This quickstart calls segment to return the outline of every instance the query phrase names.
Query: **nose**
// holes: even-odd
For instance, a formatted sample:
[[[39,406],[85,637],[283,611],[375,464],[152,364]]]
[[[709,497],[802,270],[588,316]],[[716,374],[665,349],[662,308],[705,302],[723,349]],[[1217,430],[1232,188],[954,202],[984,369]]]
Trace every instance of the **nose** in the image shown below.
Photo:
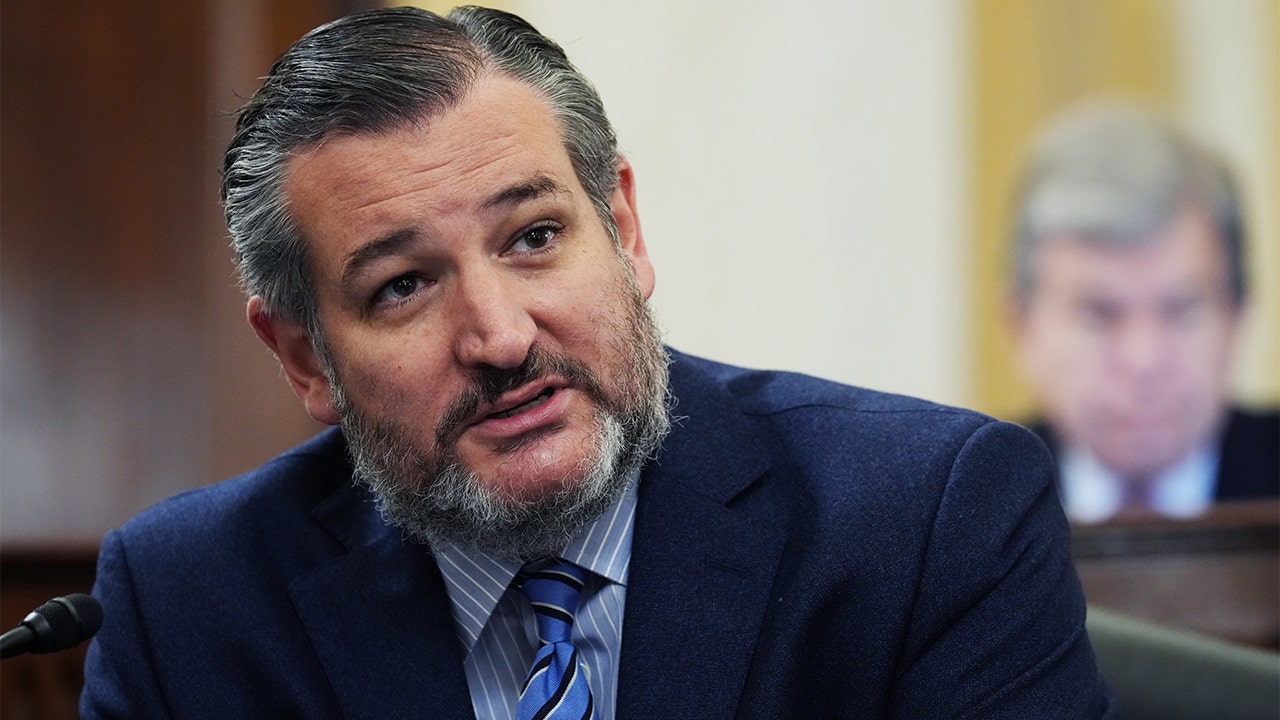
[[[500,270],[490,269],[480,269],[458,275],[450,310],[455,329],[455,355],[460,363],[469,368],[484,365],[504,369],[516,368],[523,363],[535,339],[537,326],[521,299],[521,295],[512,280],[504,278]]]
[[[1168,335],[1165,329],[1157,320],[1146,318],[1134,318],[1122,327],[1117,340],[1117,357],[1122,366],[1132,372],[1139,373],[1147,373],[1159,367],[1167,358],[1169,351]]]

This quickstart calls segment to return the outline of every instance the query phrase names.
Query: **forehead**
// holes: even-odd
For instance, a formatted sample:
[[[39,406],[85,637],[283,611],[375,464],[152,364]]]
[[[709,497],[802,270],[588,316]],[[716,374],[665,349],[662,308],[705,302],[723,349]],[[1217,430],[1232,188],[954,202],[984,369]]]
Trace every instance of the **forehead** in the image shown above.
[[[332,136],[295,153],[287,164],[283,189],[292,217],[311,243],[324,225],[327,235],[339,228],[369,230],[369,225],[403,222],[406,214],[443,216],[477,210],[495,190],[522,182],[535,175],[547,176],[576,193],[582,192],[561,137],[558,123],[543,98],[525,84],[503,76],[482,76],[456,106],[420,122],[383,133]]]
[[[1221,235],[1206,213],[1193,206],[1186,206],[1160,231],[1131,245],[1106,244],[1067,234],[1047,237],[1036,268],[1043,290],[1106,291],[1126,294],[1163,293],[1185,291],[1225,292],[1228,282],[1228,264]]]

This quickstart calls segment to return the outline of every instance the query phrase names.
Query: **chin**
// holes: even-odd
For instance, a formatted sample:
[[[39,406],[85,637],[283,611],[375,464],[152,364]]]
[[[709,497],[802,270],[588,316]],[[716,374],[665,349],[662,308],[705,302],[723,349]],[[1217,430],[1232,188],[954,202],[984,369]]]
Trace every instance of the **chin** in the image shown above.
[[[600,450],[592,445],[591,437],[575,442],[552,436],[542,438],[523,447],[509,449],[497,455],[486,453],[476,462],[469,462],[465,456],[461,458],[465,467],[472,470],[479,484],[498,499],[518,503],[537,501],[578,489],[583,484],[584,478],[598,458]]]
[[[523,477],[489,481],[481,481],[483,485],[498,502],[513,508],[535,503],[576,491],[582,486],[581,476],[569,477],[553,475],[549,477]]]
[[[1120,475],[1137,476],[1148,475],[1162,471],[1179,459],[1179,452],[1171,447],[1160,447],[1156,453],[1150,444],[1137,444],[1109,453],[1098,453],[1099,457],[1110,467]]]

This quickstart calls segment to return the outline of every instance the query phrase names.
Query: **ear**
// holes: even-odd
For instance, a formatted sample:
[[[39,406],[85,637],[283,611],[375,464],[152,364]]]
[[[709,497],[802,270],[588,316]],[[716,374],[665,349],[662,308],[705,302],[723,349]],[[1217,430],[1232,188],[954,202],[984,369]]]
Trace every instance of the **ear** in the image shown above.
[[[290,384],[304,404],[309,415],[318,421],[330,425],[339,425],[340,418],[333,406],[329,383],[322,366],[305,331],[297,322],[277,318],[268,313],[260,296],[254,296],[248,301],[247,312],[248,320],[259,338],[278,358]]]
[[[619,184],[611,199],[612,213],[618,229],[621,251],[631,264],[638,284],[644,298],[648,299],[652,294],[655,284],[654,270],[643,239],[636,204],[634,173],[628,161],[624,158],[619,161]]]

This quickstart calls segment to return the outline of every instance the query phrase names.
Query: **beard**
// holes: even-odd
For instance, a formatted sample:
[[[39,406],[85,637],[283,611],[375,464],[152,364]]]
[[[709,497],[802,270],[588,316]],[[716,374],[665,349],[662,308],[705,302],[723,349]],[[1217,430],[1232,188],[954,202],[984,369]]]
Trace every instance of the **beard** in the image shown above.
[[[327,351],[321,353],[354,466],[354,478],[374,493],[381,516],[415,541],[432,548],[447,543],[472,549],[500,559],[525,561],[559,553],[587,525],[609,508],[627,489],[643,463],[657,451],[670,426],[668,407],[668,358],[652,315],[628,266],[622,258],[616,307],[599,336],[618,367],[610,373],[611,385],[583,363],[551,353],[534,343],[521,366],[513,369],[482,367],[475,372],[472,384],[457,397],[435,427],[435,452],[419,447],[414,429],[374,417],[355,406],[345,391]],[[503,393],[554,374],[587,395],[595,404],[594,425],[588,449],[567,476],[547,480],[554,491],[522,497],[487,484],[459,459],[456,449],[456,428],[484,404],[495,402]]]

